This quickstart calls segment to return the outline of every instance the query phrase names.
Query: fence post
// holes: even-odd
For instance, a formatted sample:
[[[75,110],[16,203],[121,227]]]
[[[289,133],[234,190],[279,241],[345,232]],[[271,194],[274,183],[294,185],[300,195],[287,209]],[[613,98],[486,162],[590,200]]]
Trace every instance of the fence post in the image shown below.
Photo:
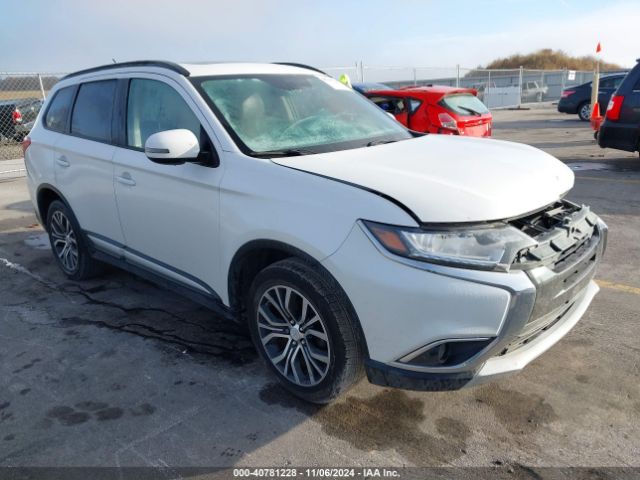
[[[42,77],[39,73],[38,76],[39,85],[42,97],[42,100],[46,100],[46,97],[43,85]]]
[[[459,88],[460,86],[460,66],[458,63],[456,66],[456,87]]]
[[[519,66],[519,95],[518,108],[520,108],[522,103],[523,83],[523,66]]]

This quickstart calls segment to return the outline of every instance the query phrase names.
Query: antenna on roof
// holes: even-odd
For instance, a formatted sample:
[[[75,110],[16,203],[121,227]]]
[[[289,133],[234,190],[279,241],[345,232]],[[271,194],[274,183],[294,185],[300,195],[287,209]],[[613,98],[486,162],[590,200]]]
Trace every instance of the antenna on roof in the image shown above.
[[[115,59],[113,57],[112,60],[113,64],[116,64],[117,63]]]

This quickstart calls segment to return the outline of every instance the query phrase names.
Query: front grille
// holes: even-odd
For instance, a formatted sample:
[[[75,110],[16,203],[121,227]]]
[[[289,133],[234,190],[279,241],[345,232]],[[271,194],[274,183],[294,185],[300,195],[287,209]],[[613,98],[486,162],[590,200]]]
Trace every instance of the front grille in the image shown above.
[[[595,275],[596,268],[604,249],[606,233],[606,226],[598,222],[598,217],[590,211],[589,207],[577,205],[563,200],[525,217],[510,221],[511,225],[519,229],[536,240],[537,246],[519,252],[511,268],[524,270],[536,288],[535,302],[529,319],[509,341],[499,355],[509,353],[533,341],[545,332],[568,317],[579,302],[589,283]]]
[[[601,234],[594,235],[589,243],[589,250],[576,252],[570,259],[572,263],[559,272],[550,267],[533,270],[528,272],[529,277],[536,287],[536,299],[530,322],[545,315],[554,310],[570,304],[579,293],[587,286],[594,276],[601,251],[599,247]],[[577,255],[582,252],[582,257]],[[565,258],[565,263],[570,260]]]

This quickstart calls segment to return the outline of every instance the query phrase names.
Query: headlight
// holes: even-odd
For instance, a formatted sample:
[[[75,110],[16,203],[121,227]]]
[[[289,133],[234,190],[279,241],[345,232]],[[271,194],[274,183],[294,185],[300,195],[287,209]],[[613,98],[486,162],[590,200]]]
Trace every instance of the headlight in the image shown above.
[[[536,241],[516,228],[508,225],[430,230],[385,225],[366,221],[364,225],[378,242],[391,253],[419,260],[469,268],[508,270],[519,251],[538,245]]]

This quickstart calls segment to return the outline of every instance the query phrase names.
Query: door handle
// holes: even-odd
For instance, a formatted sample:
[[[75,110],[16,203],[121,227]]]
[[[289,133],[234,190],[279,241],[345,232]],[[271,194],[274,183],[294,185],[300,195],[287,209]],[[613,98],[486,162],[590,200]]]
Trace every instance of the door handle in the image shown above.
[[[71,165],[66,156],[64,155],[58,155],[56,158],[56,163],[60,166],[66,168],[70,166]]]
[[[124,185],[131,186],[135,186],[136,184],[135,180],[132,178],[128,172],[124,172],[121,176],[117,176],[115,177],[118,182]]]

